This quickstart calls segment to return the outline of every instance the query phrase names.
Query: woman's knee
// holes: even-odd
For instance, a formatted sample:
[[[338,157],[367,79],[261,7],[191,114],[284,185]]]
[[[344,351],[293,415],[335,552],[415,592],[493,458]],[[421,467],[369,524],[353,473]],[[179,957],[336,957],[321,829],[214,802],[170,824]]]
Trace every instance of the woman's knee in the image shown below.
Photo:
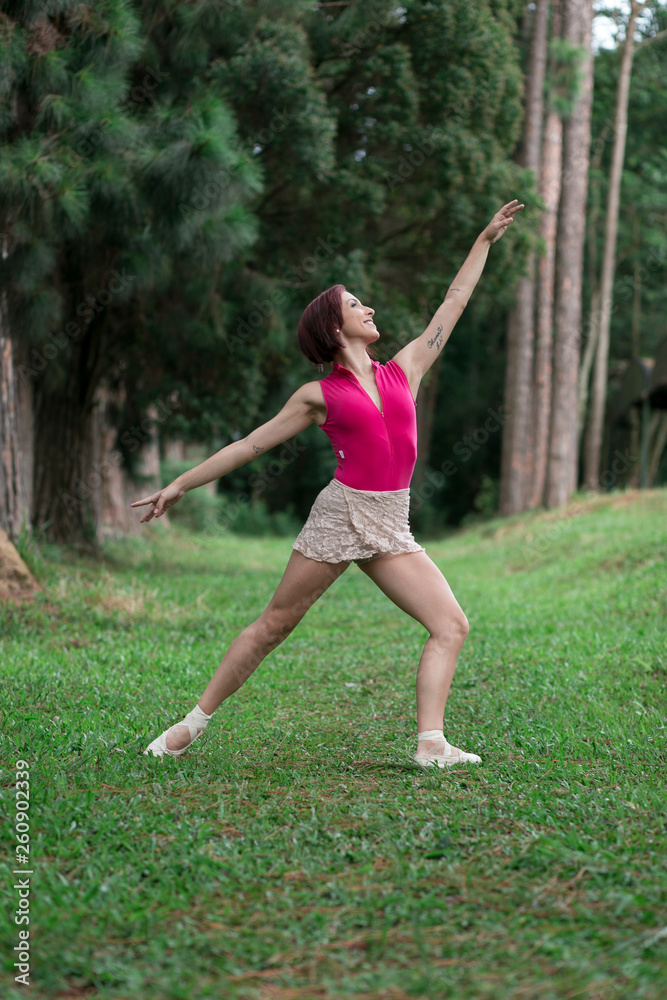
[[[429,629],[431,638],[439,644],[445,646],[455,645],[462,646],[466,639],[469,633],[469,621],[461,608],[457,608],[457,610],[452,613],[443,614],[434,628]]]
[[[264,648],[269,649],[274,648],[283,642],[295,628],[301,618],[290,611],[282,610],[267,609],[251,627],[259,644]]]
[[[463,611],[459,609],[456,619],[456,626],[457,632],[462,644],[467,639],[470,629],[469,621]]]

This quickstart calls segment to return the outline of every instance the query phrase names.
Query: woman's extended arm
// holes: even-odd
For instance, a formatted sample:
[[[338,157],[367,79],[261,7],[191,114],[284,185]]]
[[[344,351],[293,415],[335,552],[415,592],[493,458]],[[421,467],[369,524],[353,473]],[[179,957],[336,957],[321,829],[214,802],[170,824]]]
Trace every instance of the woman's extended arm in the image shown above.
[[[317,420],[317,412],[324,407],[323,394],[318,382],[311,382],[300,387],[290,398],[278,414],[243,438],[228,445],[196,467],[184,473],[166,487],[145,498],[131,503],[132,507],[150,505],[139,522],[149,522],[154,516],[159,517],[169,508],[173,506],[189,491],[214,480],[245,464],[265,451],[289,439]]]
[[[424,332],[395,355],[394,359],[405,372],[415,397],[422,377],[435,361],[466,306],[481,275],[487,258],[490,245],[501,237],[513,220],[514,214],[525,206],[515,199],[503,206],[476,240],[469,254],[449,289],[442,304],[438,309]]]

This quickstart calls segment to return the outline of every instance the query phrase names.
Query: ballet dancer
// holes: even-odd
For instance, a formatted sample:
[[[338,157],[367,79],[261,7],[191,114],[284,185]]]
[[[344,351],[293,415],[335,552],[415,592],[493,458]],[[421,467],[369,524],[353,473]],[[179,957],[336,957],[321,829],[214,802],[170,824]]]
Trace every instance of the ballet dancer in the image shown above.
[[[374,311],[340,283],[324,291],[306,307],[297,330],[301,352],[322,371],[325,363],[333,363],[333,369],[325,378],[302,385],[273,418],[177,478],[173,483],[130,506],[147,506],[140,523],[160,517],[191,490],[223,476],[316,423],[330,439],[338,462],[334,477],[318,496],[296,541],[280,584],[262,614],[233,640],[194,709],[149,744],[144,753],[179,757],[202,734],[217,707],[242,686],[271,650],[285,640],[313,604],[353,562],[401,609],[424,626],[428,633],[416,674],[417,724],[416,761],[423,765],[445,767],[468,762],[481,763],[479,756],[450,745],[443,732],[445,707],[458,656],[468,633],[468,622],[443,574],[414,539],[408,524],[409,486],[417,455],[416,397],[421,380],[441,352],[479,280],[491,246],[504,234],[523,205],[515,199],[502,207],[482,231],[427,328],[384,365],[372,359],[367,350],[380,336],[374,321]]]

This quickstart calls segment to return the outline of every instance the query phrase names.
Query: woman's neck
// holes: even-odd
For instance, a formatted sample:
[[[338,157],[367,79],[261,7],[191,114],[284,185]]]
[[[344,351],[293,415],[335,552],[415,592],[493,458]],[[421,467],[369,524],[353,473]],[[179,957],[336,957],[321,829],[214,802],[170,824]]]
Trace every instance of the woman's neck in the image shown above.
[[[360,351],[355,351],[349,348],[336,354],[334,361],[351,371],[354,375],[361,378],[371,376],[373,372],[373,367],[372,360],[366,351],[364,346]]]

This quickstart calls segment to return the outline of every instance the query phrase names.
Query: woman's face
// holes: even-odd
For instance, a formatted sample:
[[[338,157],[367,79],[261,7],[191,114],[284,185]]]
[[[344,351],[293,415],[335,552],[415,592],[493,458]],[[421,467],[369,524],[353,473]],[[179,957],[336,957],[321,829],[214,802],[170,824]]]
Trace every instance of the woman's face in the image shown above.
[[[353,340],[361,340],[365,345],[375,342],[380,336],[373,320],[374,312],[372,308],[363,305],[359,299],[345,289],[342,294],[341,301],[343,320],[341,332],[349,343]]]

